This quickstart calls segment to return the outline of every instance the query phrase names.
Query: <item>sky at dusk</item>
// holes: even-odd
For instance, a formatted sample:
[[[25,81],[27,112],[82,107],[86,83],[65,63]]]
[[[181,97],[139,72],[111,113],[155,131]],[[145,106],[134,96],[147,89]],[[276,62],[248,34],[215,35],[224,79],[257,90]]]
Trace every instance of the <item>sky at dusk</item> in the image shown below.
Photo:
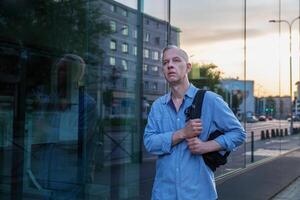
[[[185,1],[179,0],[171,0],[171,24],[181,29],[180,38],[180,46],[187,51],[190,56],[192,62],[209,63],[215,63],[223,74],[224,78],[234,78],[239,77],[240,81],[244,79],[244,50],[243,31],[244,1],[238,0],[189,0]],[[269,23],[269,19],[279,19],[279,0],[247,1],[247,46],[246,79],[255,81],[255,95],[259,96],[276,95],[289,95],[289,33],[287,24],[281,23],[281,37],[279,34],[279,23]],[[299,20],[292,26],[292,58],[293,90],[295,90],[295,82],[299,80]],[[167,21],[167,0],[144,0],[144,12],[148,14]],[[281,18],[290,21],[299,16],[299,0],[281,0]],[[131,7],[136,8],[136,0],[118,0],[118,1]]]

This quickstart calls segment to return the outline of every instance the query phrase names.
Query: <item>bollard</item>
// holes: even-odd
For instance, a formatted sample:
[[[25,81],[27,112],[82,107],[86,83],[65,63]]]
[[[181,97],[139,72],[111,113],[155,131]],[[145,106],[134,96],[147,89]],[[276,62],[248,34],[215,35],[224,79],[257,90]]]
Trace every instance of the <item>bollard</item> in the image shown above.
[[[269,130],[266,130],[266,138],[269,139],[270,139],[270,137]]]
[[[283,129],[280,129],[280,137],[283,137]]]
[[[292,133],[293,135],[296,134],[296,128],[293,127]]]
[[[275,130],[273,128],[271,131],[271,137],[273,137],[271,138],[276,137]]]
[[[251,163],[255,162],[254,161],[254,133],[252,130],[251,135]]]
[[[263,130],[261,132],[261,140],[265,140],[266,138],[265,139],[265,134]]]
[[[279,136],[279,129],[276,129],[276,137]]]
[[[288,136],[288,129],[286,127],[285,129],[284,133],[285,131],[285,136]]]

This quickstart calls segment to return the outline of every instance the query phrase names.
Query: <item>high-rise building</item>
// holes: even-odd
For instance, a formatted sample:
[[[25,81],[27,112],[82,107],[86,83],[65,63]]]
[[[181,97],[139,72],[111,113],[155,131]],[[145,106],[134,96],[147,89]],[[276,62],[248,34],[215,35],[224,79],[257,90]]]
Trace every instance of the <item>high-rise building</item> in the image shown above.
[[[290,114],[290,107],[291,105],[290,96],[281,96],[283,97],[275,96],[271,96],[269,97],[261,97],[256,99],[256,103],[255,105],[256,109],[255,111],[256,115],[260,115],[271,116],[277,119],[286,119]]]
[[[111,0],[101,0],[101,10],[104,21],[110,25],[111,33],[104,38],[104,42],[101,45],[105,53],[102,74],[102,88],[103,90],[112,92],[113,100],[112,107],[105,111],[113,117],[121,117],[125,110],[132,110],[134,106],[134,101],[133,97],[135,88],[136,69],[143,68],[143,103],[146,108],[157,98],[166,92],[166,82],[162,73],[161,64],[161,51],[167,44],[167,36],[166,31],[168,27],[168,22],[143,13],[143,66],[137,66],[137,37],[138,33],[137,20],[137,10]],[[179,41],[179,29],[175,27],[171,27],[171,44],[178,45]]]
[[[300,81],[296,82],[297,87],[297,91],[295,93],[295,97],[294,108],[293,110],[295,111],[293,111],[296,116],[300,117],[300,82],[298,82]]]

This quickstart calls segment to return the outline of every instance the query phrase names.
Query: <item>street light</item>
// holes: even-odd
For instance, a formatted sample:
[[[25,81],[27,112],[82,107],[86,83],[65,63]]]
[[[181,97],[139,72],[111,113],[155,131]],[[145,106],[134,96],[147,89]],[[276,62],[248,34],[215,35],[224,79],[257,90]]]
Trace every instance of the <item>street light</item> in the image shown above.
[[[290,22],[286,20],[269,20],[270,23],[286,23],[289,27],[289,54],[290,62],[289,60],[290,66],[290,92],[291,102],[290,111],[291,115],[290,128],[290,134],[294,133],[293,132],[293,107],[292,90],[292,51],[291,45],[292,39],[292,33],[291,35],[292,30],[292,26],[296,20],[300,19],[300,16],[299,16],[295,18]]]

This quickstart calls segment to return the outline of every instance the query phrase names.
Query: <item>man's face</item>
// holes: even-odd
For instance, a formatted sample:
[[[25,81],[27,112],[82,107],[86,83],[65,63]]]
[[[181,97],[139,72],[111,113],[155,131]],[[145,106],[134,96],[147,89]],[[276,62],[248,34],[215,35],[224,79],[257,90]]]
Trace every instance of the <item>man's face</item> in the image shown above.
[[[188,72],[192,69],[190,63],[187,63],[182,52],[176,48],[172,48],[164,52],[163,59],[163,72],[166,79],[170,84],[178,84],[182,82],[187,76]]]

